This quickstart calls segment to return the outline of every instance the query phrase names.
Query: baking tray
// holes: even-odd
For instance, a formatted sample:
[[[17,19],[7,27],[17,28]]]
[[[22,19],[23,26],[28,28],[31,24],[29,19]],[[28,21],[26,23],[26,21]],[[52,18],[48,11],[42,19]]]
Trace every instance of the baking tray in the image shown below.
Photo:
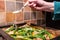
[[[1,29],[0,30],[0,40],[15,40],[11,37]]]
[[[50,32],[51,33],[57,36],[51,40],[60,40],[60,34],[56,34],[60,32],[55,33],[57,32],[53,31],[57,29],[52,28],[42,27],[43,26],[38,26],[35,24],[30,24],[30,26],[37,28],[43,28]],[[11,26],[12,25],[8,25],[1,28],[1,29],[5,30],[7,28]],[[3,31],[3,33],[7,35],[8,38],[9,37],[8,40],[10,39],[13,40],[15,40],[8,35],[8,34]],[[19,26],[22,26],[27,24],[28,23],[24,23],[20,24],[16,24]],[[6,35],[2,35],[4,36]],[[5,38],[6,38],[6,37],[5,37]]]

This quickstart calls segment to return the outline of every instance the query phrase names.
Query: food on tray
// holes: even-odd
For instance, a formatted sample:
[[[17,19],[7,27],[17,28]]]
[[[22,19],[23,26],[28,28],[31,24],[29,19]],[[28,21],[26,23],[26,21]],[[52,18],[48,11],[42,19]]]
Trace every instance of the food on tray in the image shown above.
[[[22,26],[17,28],[17,30],[13,28],[15,27],[11,26],[10,28],[6,29],[6,33],[7,33],[16,40],[50,40],[55,37],[55,36],[50,33],[46,30],[44,29],[40,29],[32,27],[28,25],[24,26]]]

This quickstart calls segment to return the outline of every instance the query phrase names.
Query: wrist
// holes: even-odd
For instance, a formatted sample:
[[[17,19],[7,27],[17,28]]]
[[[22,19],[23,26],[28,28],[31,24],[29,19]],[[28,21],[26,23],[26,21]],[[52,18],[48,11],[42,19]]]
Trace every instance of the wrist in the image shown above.
[[[45,2],[44,5],[48,7],[46,8],[51,12],[55,11],[54,10],[54,2]]]
[[[45,2],[45,6],[46,5],[50,7],[53,7],[54,9],[54,2]]]
[[[54,2],[46,2],[46,6],[47,5],[49,10],[51,11],[49,12],[53,12],[54,10]]]

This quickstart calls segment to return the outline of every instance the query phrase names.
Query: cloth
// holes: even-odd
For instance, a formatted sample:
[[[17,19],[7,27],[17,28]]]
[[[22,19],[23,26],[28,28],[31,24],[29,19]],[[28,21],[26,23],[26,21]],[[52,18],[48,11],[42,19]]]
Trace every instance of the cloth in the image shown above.
[[[54,15],[52,19],[53,20],[60,20],[60,2],[54,1]]]

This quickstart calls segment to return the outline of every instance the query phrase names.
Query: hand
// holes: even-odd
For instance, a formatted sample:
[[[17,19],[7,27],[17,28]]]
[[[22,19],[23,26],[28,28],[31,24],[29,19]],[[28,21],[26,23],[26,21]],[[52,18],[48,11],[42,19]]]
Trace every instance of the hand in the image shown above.
[[[51,3],[52,2],[47,2],[43,0],[29,0],[29,5],[30,7],[40,11],[44,11],[53,12],[54,10],[54,3],[53,2]]]

